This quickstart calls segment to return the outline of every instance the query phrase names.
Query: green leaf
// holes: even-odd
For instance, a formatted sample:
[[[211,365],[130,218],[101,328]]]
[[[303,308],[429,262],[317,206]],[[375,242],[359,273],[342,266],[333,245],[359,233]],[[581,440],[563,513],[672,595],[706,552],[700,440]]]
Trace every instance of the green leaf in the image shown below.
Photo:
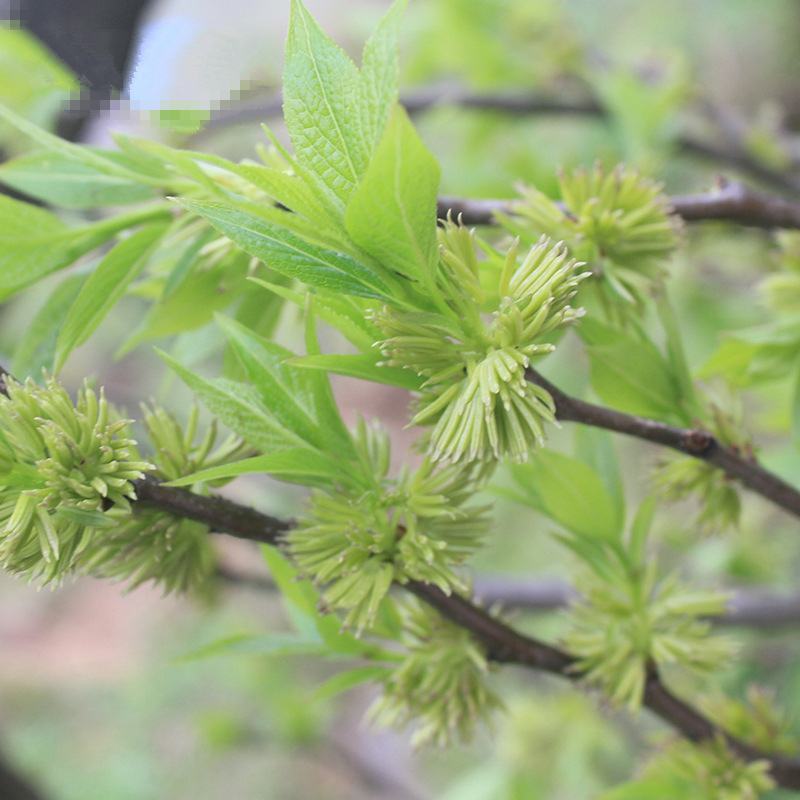
[[[362,116],[361,124],[366,140],[373,147],[380,139],[386,126],[391,110],[398,97],[398,31],[400,18],[407,5],[407,0],[396,0],[380,22],[364,46],[361,69],[361,101],[360,105]]]
[[[72,351],[86,341],[125,292],[128,285],[142,270],[153,247],[166,231],[166,224],[147,226],[118,243],[102,260],[95,270],[84,283],[62,326],[57,342],[54,368],[56,372],[60,371]]]
[[[353,241],[383,264],[389,265],[399,272],[429,285],[433,279],[435,263],[438,257],[436,226],[437,195],[440,175],[438,163],[421,141],[403,109],[396,106],[362,181],[353,194],[346,211],[345,224]]]
[[[316,701],[327,700],[339,695],[367,682],[380,681],[390,673],[390,668],[375,665],[359,667],[340,672],[318,686],[313,693],[312,699]]]
[[[338,330],[353,344],[361,350],[370,350],[381,335],[380,331],[366,319],[366,310],[364,301],[348,296],[317,292],[314,297],[314,311],[319,318]],[[306,306],[306,293],[256,278],[250,278],[252,282],[263,287],[282,298],[291,302],[301,308]]]
[[[237,634],[219,639],[180,657],[178,662],[193,661],[223,655],[255,655],[280,657],[304,655],[323,656],[331,656],[330,651],[321,639],[293,633],[272,632],[266,635]]]
[[[161,185],[162,181],[119,162],[116,158],[100,151],[72,143],[50,133],[16,113],[6,106],[0,103],[0,118],[35,142],[46,150],[83,165],[97,173],[114,176],[129,181],[157,186]]]
[[[798,360],[796,368],[796,376],[793,390],[792,405],[792,412],[791,410],[793,433],[795,443],[800,447],[800,360]]]
[[[286,476],[297,482],[303,483],[302,478],[324,479],[324,483],[339,482],[343,477],[341,464],[317,450],[306,448],[295,448],[266,455],[258,456],[205,469],[169,482],[169,486],[185,486],[203,482],[208,482],[237,477],[244,474],[265,473],[279,477]],[[312,485],[320,480],[311,480]]]
[[[418,390],[423,380],[411,371],[399,368],[379,366],[380,356],[368,353],[352,355],[324,354],[291,358],[287,363],[300,368],[315,369],[378,383],[390,385],[410,390]]]
[[[30,376],[39,376],[43,368],[52,370],[57,340],[64,322],[86,278],[83,274],[71,275],[58,284],[27,327],[15,351],[11,366],[11,372],[20,379]]]
[[[298,162],[316,176],[322,188],[343,208],[366,167],[371,148],[361,124],[361,77],[355,65],[342,49],[326,36],[299,0],[292,0],[283,79],[285,120]]]
[[[61,153],[37,152],[17,158],[0,165],[0,181],[10,187],[53,206],[70,209],[86,209],[136,203],[155,198],[153,188],[118,176],[101,172],[92,167],[68,157]]]
[[[164,207],[155,207],[123,215],[78,228],[69,228],[50,212],[0,195],[0,301],[48,275],[69,265],[120,231],[165,215]]]
[[[636,338],[624,332],[604,326],[593,320],[585,320],[586,324],[578,327],[579,334],[587,344],[587,352],[590,358],[592,387],[602,400],[617,409],[631,413],[670,419],[674,418],[676,408],[680,407],[681,397],[678,385],[667,362],[652,342]]]
[[[189,370],[163,351],[157,350],[161,357],[202,401],[210,411],[232,430],[242,436],[247,442],[263,451],[272,451],[276,449],[287,449],[306,446],[304,441],[293,432],[282,426],[268,410],[263,407],[255,391],[247,384],[222,379],[208,380]]]
[[[536,497],[536,502],[544,513],[573,533],[590,540],[602,539],[613,541],[620,537],[622,524],[618,509],[599,476],[593,469],[581,461],[551,450],[538,450],[529,463],[511,466],[512,474],[517,482]]]
[[[188,210],[204,218],[247,253],[259,259],[276,272],[298,279],[314,287],[366,297],[378,298],[387,297],[388,287],[375,271],[357,262],[350,256],[311,244],[293,233],[240,206],[183,199],[180,203]]]
[[[318,609],[319,595],[310,582],[306,580],[300,580],[296,569],[274,546],[262,545],[262,552],[272,577],[281,592],[287,608],[299,630],[307,632],[315,629],[331,652],[346,656],[366,658],[385,661],[393,661],[397,659],[396,654],[369,642],[357,638],[341,629],[341,623],[335,615],[322,615]]]
[[[260,395],[263,405],[287,428],[315,448],[324,448],[329,440],[316,421],[301,404],[302,392],[314,392],[306,380],[304,384],[296,379],[295,370],[283,364],[293,353],[278,345],[265,340],[232,319],[218,315],[217,323],[221,327],[244,370],[249,383]],[[314,397],[308,397],[312,402]]]

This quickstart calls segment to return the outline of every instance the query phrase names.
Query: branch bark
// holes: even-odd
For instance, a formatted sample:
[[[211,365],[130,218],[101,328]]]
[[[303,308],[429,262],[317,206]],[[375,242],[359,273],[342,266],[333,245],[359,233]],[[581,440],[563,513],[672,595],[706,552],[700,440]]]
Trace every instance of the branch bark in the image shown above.
[[[412,581],[402,585],[405,589],[433,607],[446,618],[470,631],[484,646],[490,659],[499,663],[515,664],[558,675],[571,681],[580,680],[574,660],[569,654],[544,642],[521,634],[469,600],[456,594],[448,595],[433,585]],[[280,535],[291,528],[291,522],[281,520],[217,497],[196,496],[184,489],[162,486],[151,479],[136,482],[140,503],[212,525],[214,532],[228,534],[253,541],[280,544]],[[746,760],[764,759],[770,762],[772,777],[783,788],[800,788],[800,760],[763,753],[723,731],[690,705],[671,693],[654,673],[648,682],[644,698],[645,706],[688,738],[696,742],[722,735],[736,753]],[[228,525],[223,508],[231,513],[232,524]]]
[[[606,121],[609,115],[604,106],[593,97],[567,97],[531,92],[513,92],[477,93],[461,87],[431,87],[404,94],[399,101],[411,115],[439,107],[457,107],[490,112],[515,117],[544,116],[574,116]],[[758,161],[743,147],[702,140],[684,133],[676,138],[675,145],[684,155],[737,170],[779,191],[800,194],[800,178],[770,168]],[[260,122],[280,115],[282,111],[282,97],[278,91],[267,97],[253,97],[238,107],[217,112],[195,139],[231,125]]]
[[[754,190],[739,183],[722,181],[716,189],[707,193],[671,197],[670,202],[673,212],[687,222],[725,221],[745,226],[766,229],[800,229],[800,202],[795,202]],[[496,212],[509,213],[513,212],[513,201],[494,199],[469,199],[443,196],[439,199],[438,216],[445,219],[449,212],[455,217],[461,216],[465,225],[494,225]]]
[[[547,390],[554,400],[557,420],[571,421],[620,433],[664,446],[705,461],[723,470],[726,474],[795,516],[800,517],[800,491],[756,462],[719,443],[712,434],[704,430],[679,428],[668,424],[632,415],[594,404],[569,396],[533,369],[529,369],[526,374],[527,379]]]

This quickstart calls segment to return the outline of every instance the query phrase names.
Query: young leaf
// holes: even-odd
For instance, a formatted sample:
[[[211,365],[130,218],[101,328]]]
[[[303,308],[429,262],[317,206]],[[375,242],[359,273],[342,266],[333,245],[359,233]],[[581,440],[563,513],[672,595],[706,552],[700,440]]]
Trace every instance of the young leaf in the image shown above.
[[[69,265],[122,230],[164,216],[166,212],[163,207],[155,207],[112,218],[78,228],[69,228],[50,212],[0,195],[0,301],[51,273]]]
[[[369,666],[358,667],[338,673],[318,686],[313,693],[312,699],[317,701],[330,699],[368,682],[379,681],[387,676],[390,671],[390,667],[371,665]]]
[[[423,379],[408,370],[378,365],[382,357],[378,354],[366,353],[353,355],[324,354],[295,357],[286,362],[293,366],[324,371],[377,383],[395,386],[413,391],[419,389]]]
[[[586,320],[576,329],[586,343],[591,365],[591,376],[592,386],[602,400],[617,409],[631,413],[669,419],[674,418],[681,401],[680,391],[669,365],[652,342],[640,339],[592,320]]]
[[[301,404],[302,390],[308,388],[299,384],[290,368],[283,363],[291,356],[291,352],[274,343],[263,339],[230,318],[218,315],[217,322],[222,329],[245,372],[248,382],[259,394],[263,403],[282,424],[315,448],[325,448],[327,438],[316,421]],[[312,403],[314,397],[307,397]]]
[[[52,369],[57,340],[65,319],[87,277],[83,273],[66,277],[53,291],[27,327],[15,351],[11,366],[11,372],[20,379],[41,374],[42,369]]]
[[[436,232],[436,202],[440,173],[437,162],[421,141],[403,109],[397,105],[392,113],[387,127],[362,180],[350,199],[345,216],[346,227],[354,242],[379,261],[410,277],[428,284],[432,283],[434,266],[438,255]]]
[[[298,161],[317,177],[322,187],[344,207],[367,164],[370,148],[360,124],[361,79],[358,69],[342,49],[326,36],[300,0],[292,0],[291,13],[283,81],[285,119]]]
[[[387,295],[388,288],[375,271],[359,263],[349,256],[323,248],[305,241],[293,233],[272,223],[256,213],[252,213],[239,206],[185,199],[180,202],[188,210],[208,220],[212,225],[246,252],[262,261],[271,269],[302,281],[314,287],[372,298],[381,298]]]
[[[142,270],[153,247],[166,230],[166,226],[156,224],[144,228],[118,243],[103,259],[83,285],[62,326],[57,341],[54,370],[59,372],[70,353],[88,339],[111,309],[123,295],[128,285]]]
[[[614,502],[606,490],[602,480],[592,468],[578,460],[557,452],[548,450],[539,450],[528,464],[512,466],[512,475],[524,488],[534,491],[543,512],[573,533],[590,540],[605,539],[613,542],[619,538],[623,521]]]
[[[372,147],[379,141],[387,123],[391,109],[397,100],[398,92],[398,27],[400,18],[407,4],[407,0],[396,0],[380,22],[364,46],[361,69],[361,88],[362,96],[360,105],[362,118],[361,125],[368,144]]]
[[[258,449],[271,452],[275,450],[305,447],[305,442],[293,432],[281,425],[269,411],[262,406],[256,393],[249,385],[221,379],[208,380],[186,368],[170,356],[162,351],[157,351],[164,360],[202,401],[210,411],[232,430]]]
[[[343,477],[341,464],[317,450],[309,448],[295,448],[241,460],[205,469],[172,481],[167,485],[176,486],[188,486],[196,483],[213,481],[232,478],[247,474],[269,474],[280,478],[284,477],[298,483],[318,484],[322,478],[325,483],[340,481]],[[306,482],[306,478],[313,479]]]
[[[70,209],[86,209],[136,203],[154,198],[154,188],[115,175],[100,172],[95,168],[57,152],[37,152],[17,158],[0,165],[0,181],[10,187],[53,206]]]

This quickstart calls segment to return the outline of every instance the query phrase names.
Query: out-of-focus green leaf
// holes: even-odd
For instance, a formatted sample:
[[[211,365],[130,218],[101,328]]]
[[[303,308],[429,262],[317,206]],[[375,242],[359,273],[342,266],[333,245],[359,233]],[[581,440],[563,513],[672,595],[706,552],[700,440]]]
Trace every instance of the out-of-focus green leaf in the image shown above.
[[[87,276],[82,274],[68,276],[56,287],[26,328],[16,348],[11,365],[11,372],[20,379],[30,376],[38,376],[43,368],[52,370],[57,340],[65,319]]]
[[[422,382],[421,378],[412,372],[398,368],[379,366],[380,356],[368,353],[351,355],[323,354],[291,358],[288,363],[295,367],[320,370],[373,382],[395,386],[411,390],[418,390]]]
[[[373,666],[364,666],[340,672],[335,675],[317,687],[313,694],[313,700],[327,700],[339,695],[368,682],[379,681],[390,673],[389,667]]]
[[[589,324],[578,326],[579,333],[586,343],[591,365],[591,380],[593,388],[604,402],[621,411],[664,419],[672,419],[675,415],[675,409],[680,407],[680,390],[668,364],[652,342],[637,338],[592,320],[586,320]]]
[[[182,486],[231,478],[246,474],[269,474],[279,477],[289,477],[293,482],[304,483],[303,478],[311,478],[311,484],[316,483],[321,477],[327,483],[338,481],[342,476],[341,465],[321,452],[307,448],[294,448],[266,455],[258,456],[205,469],[172,481],[167,485]]]
[[[70,209],[86,209],[136,203],[151,199],[155,196],[153,188],[112,174],[103,173],[83,163],[55,152],[37,152],[17,158],[0,165],[0,181],[10,187],[53,206]]]
[[[53,370],[60,371],[71,352],[86,341],[97,328],[107,314],[123,295],[129,284],[142,270],[153,247],[166,230],[166,226],[156,224],[144,228],[118,243],[101,261],[83,285],[62,326],[58,337]]]
[[[528,492],[535,496],[535,504],[546,514],[570,531],[589,540],[603,539],[613,541],[619,538],[624,520],[597,473],[590,467],[581,461],[551,450],[538,450],[528,464],[513,465],[511,471],[516,481]]]

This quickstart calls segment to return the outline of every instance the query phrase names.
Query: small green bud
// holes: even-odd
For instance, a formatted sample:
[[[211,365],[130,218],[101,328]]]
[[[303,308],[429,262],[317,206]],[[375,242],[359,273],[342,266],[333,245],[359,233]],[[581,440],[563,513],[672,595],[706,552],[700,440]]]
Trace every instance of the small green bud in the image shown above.
[[[733,643],[725,637],[710,635],[710,625],[702,618],[723,612],[725,605],[724,595],[687,590],[674,576],[659,579],[652,561],[642,574],[632,575],[621,569],[607,581],[593,575],[586,577],[577,585],[582,595],[570,612],[571,628],[565,637],[565,646],[578,660],[578,667],[589,682],[601,685],[614,702],[636,709],[641,705],[649,664],[663,665],[676,664],[697,672],[709,672],[733,656]]]
[[[372,488],[316,490],[312,495],[307,509],[287,538],[289,550],[299,570],[324,587],[323,600],[331,609],[345,612],[345,623],[360,632],[371,625],[393,581],[419,580],[435,584],[447,592],[466,587],[452,569],[464,561],[480,544],[488,526],[487,507],[466,506],[468,500],[485,482],[487,470],[472,466],[450,466],[437,470],[428,458],[415,472],[404,471],[395,479],[388,478],[388,440],[383,432],[370,431],[362,422],[356,436],[356,447],[363,459],[367,459],[375,479]]]
[[[130,500],[135,499],[134,482],[154,467],[139,457],[126,420],[112,420],[108,404],[102,392],[98,395],[86,384],[80,391],[74,406],[65,389],[50,377],[42,387],[29,380],[22,384],[6,378],[7,395],[0,396],[0,562],[5,569],[45,583],[59,579],[77,569],[101,532],[130,513]]]
[[[580,169],[559,174],[561,206],[533,187],[524,187],[521,191],[521,200],[515,202],[510,215],[497,215],[500,222],[513,233],[529,241],[542,234],[565,241],[572,255],[590,264],[592,278],[590,283],[598,289],[601,300],[609,313],[616,312],[624,317],[631,309],[641,305],[645,297],[659,287],[665,275],[665,262],[675,250],[680,239],[681,225],[679,218],[672,214],[669,202],[660,185],[621,165],[608,173],[598,164],[592,170]]]
[[[433,424],[429,452],[434,461],[456,462],[499,459],[526,460],[532,448],[544,442],[545,425],[555,420],[553,400],[546,391],[526,380],[526,371],[533,359],[555,349],[546,338],[561,327],[578,319],[583,312],[568,305],[586,274],[577,272],[578,264],[569,258],[565,247],[543,238],[519,261],[516,243],[506,253],[500,272],[490,275],[494,288],[487,294],[495,298],[490,317],[480,315],[480,301],[488,292],[482,285],[473,234],[449,221],[441,235],[441,286],[459,322],[440,316],[386,309],[374,314],[373,321],[387,336],[379,345],[388,365],[410,369],[426,379],[411,424]]]
[[[421,746],[430,743],[444,747],[455,740],[469,741],[479,725],[487,722],[492,712],[501,707],[501,702],[487,684],[489,666],[485,652],[466,630],[447,621],[430,608],[414,602],[407,607],[405,625],[407,652],[402,662],[394,668],[384,682],[383,696],[369,709],[368,717],[379,724],[400,727],[416,722],[418,726],[412,738],[412,745]]]

